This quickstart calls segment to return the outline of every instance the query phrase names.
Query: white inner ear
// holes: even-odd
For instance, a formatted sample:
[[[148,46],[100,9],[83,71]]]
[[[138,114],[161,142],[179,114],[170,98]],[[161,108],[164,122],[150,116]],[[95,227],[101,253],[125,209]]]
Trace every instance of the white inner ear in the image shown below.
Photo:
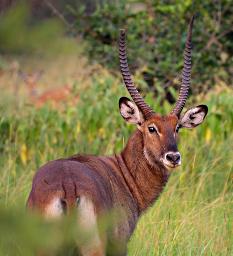
[[[180,124],[184,127],[188,128],[192,128],[202,123],[206,114],[206,113],[199,108],[197,107],[196,107],[189,110],[185,113],[181,119]]]
[[[127,103],[122,103],[120,108],[120,112],[123,117],[127,122],[137,124],[141,124],[143,120],[142,114],[141,113],[135,104],[130,101],[125,102]]]

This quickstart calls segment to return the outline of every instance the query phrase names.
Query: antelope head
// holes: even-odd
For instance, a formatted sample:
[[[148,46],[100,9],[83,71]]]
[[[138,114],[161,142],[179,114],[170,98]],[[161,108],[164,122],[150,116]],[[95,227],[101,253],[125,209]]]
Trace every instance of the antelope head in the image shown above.
[[[37,83],[41,78],[44,72],[41,69],[40,71],[31,73],[27,73],[20,71],[18,73],[19,77],[24,81],[26,85],[28,90],[29,90],[29,94],[32,96],[34,96],[38,94],[37,89]]]
[[[202,123],[208,111],[208,107],[205,105],[199,105],[188,110],[183,114],[181,114],[182,110],[185,105],[188,95],[191,79],[191,51],[192,47],[191,42],[194,17],[192,17],[189,25],[184,54],[184,61],[181,84],[178,99],[172,111],[167,116],[162,116],[154,111],[152,109],[144,100],[136,88],[131,77],[127,61],[125,37],[125,31],[121,29],[119,44],[119,55],[121,72],[126,87],[133,100],[133,101],[125,97],[120,98],[119,103],[120,113],[125,120],[130,123],[136,124],[138,129],[141,131],[143,140],[143,152],[147,161],[152,165],[162,165],[168,169],[173,169],[181,164],[181,156],[177,147],[177,142],[179,129],[184,128],[193,128]]]

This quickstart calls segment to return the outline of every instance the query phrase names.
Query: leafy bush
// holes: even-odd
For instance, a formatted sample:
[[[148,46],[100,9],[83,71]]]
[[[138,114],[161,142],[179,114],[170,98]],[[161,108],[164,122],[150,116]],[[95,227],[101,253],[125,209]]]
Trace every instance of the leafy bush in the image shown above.
[[[174,80],[181,72],[183,61],[182,54],[184,47],[188,21],[194,13],[199,13],[195,22],[193,36],[193,43],[194,47],[193,62],[193,93],[203,92],[214,86],[220,80],[225,81],[228,85],[232,83],[231,79],[233,59],[231,57],[233,50],[232,42],[233,36],[232,28],[233,18],[233,6],[231,0],[225,0],[217,2],[213,1],[192,1],[188,0],[184,1],[169,2],[165,1],[160,2],[156,1],[136,1],[120,0],[118,1],[105,1],[97,6],[96,10],[92,14],[85,12],[85,7],[81,8],[80,5],[69,5],[68,8],[71,14],[76,20],[76,24],[77,33],[82,35],[90,44],[87,51],[91,60],[95,60],[115,70],[119,69],[117,54],[117,44],[119,28],[127,28],[128,32],[128,47],[130,68],[134,71],[138,69],[142,72],[144,79],[151,87],[161,85],[163,90],[167,90],[173,93],[171,85],[177,84]],[[173,101],[172,96],[169,101]]]

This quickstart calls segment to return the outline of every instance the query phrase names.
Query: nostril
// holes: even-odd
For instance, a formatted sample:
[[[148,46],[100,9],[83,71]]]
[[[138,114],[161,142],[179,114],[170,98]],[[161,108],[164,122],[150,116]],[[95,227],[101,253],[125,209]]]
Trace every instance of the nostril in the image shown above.
[[[173,161],[173,159],[172,154],[168,154],[167,153],[166,158],[168,161]]]
[[[180,160],[180,154],[175,154],[174,157],[174,161],[177,162]]]

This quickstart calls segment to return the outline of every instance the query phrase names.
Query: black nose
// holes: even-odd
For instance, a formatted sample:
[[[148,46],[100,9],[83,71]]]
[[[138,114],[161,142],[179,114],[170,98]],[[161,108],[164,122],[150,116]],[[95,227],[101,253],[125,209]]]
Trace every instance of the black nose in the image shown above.
[[[179,152],[171,152],[167,153],[165,157],[167,161],[168,161],[174,164],[178,164],[180,161],[181,157]]]

